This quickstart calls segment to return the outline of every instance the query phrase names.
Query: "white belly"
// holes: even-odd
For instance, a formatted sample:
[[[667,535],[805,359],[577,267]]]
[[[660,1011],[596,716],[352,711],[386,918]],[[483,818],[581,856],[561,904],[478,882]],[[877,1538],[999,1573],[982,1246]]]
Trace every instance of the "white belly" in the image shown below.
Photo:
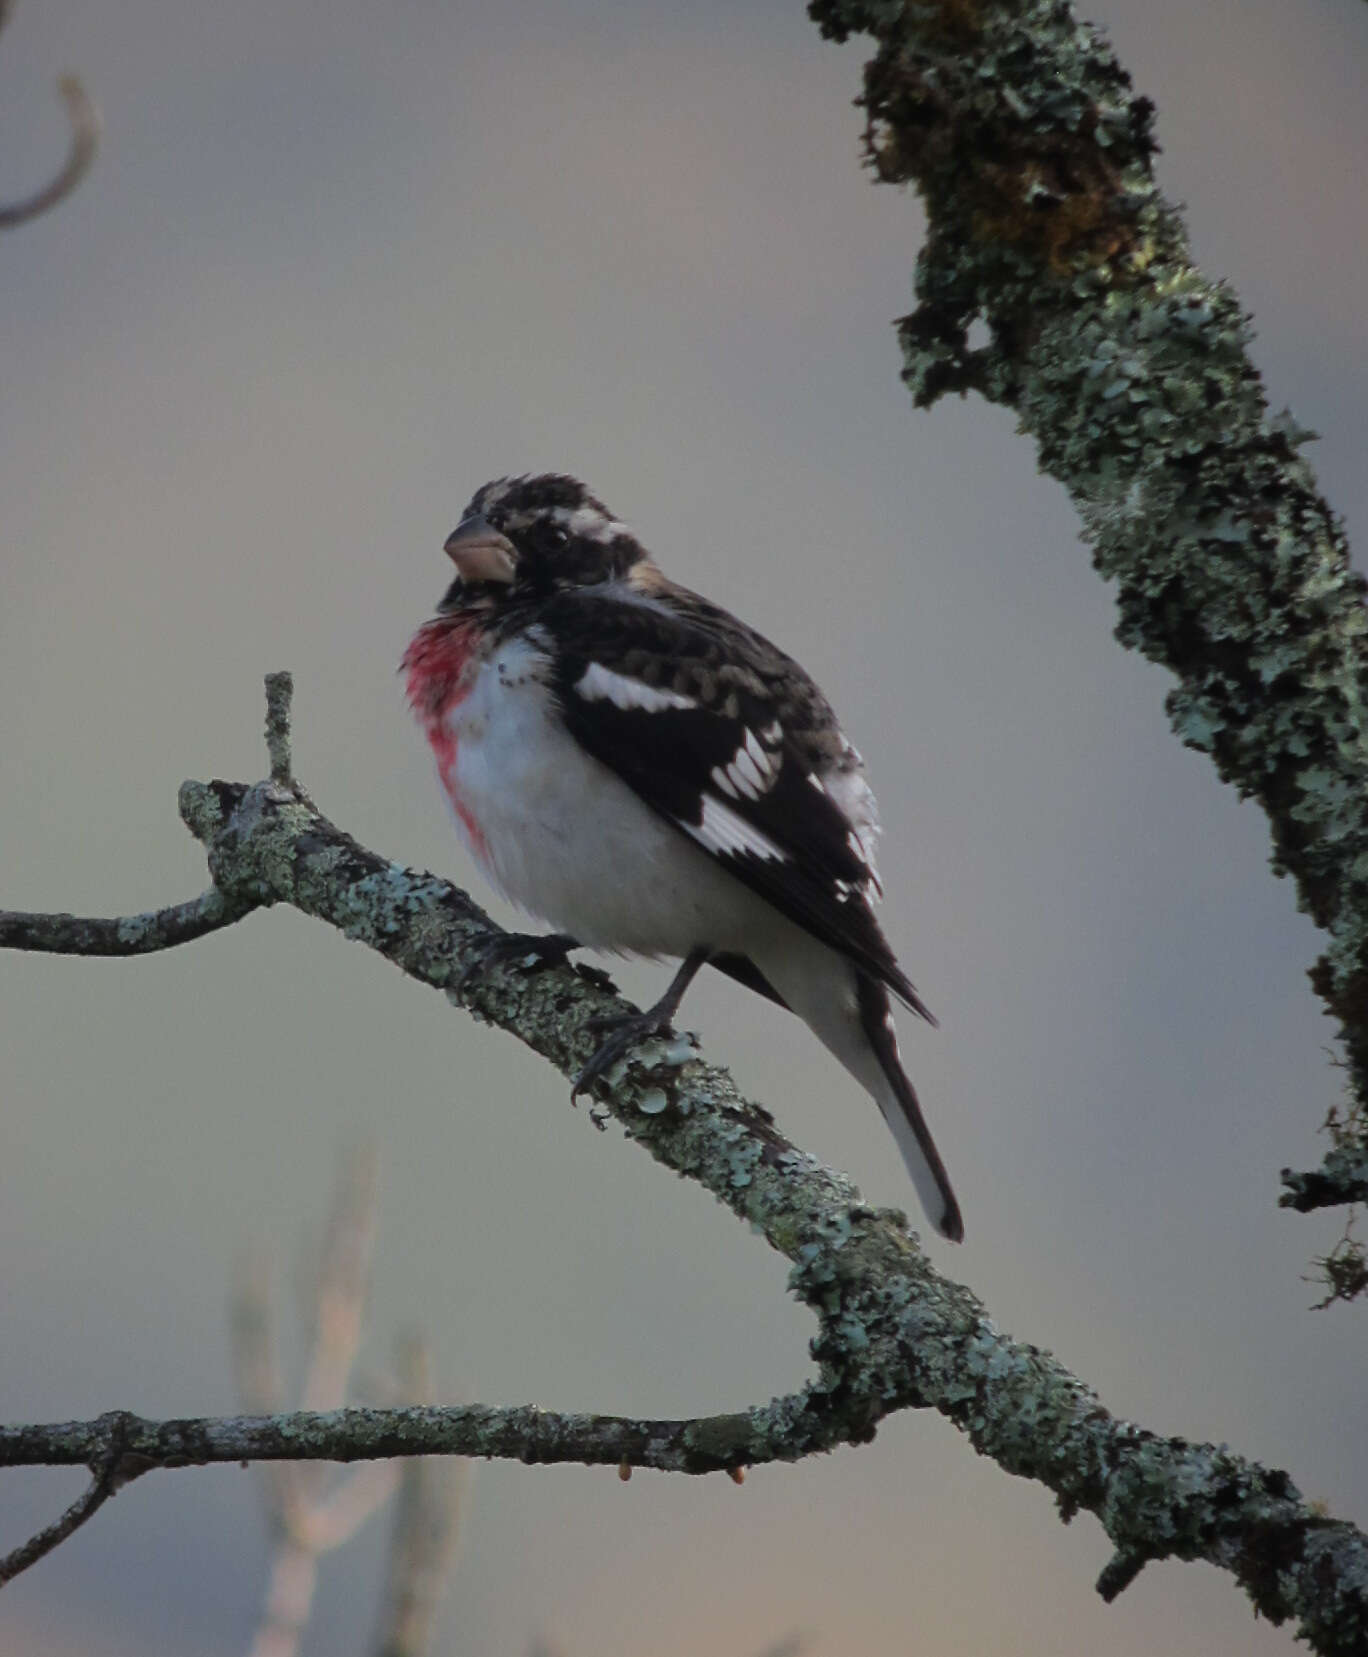
[[[501,647],[481,668],[469,695],[446,718],[457,748],[451,780],[461,806],[478,828],[483,845],[465,836],[491,878],[512,902],[593,947],[647,955],[683,956],[699,945],[736,950],[761,922],[786,926],[781,917],[647,806],[609,770],[583,751],[555,717],[535,647],[517,639]]]

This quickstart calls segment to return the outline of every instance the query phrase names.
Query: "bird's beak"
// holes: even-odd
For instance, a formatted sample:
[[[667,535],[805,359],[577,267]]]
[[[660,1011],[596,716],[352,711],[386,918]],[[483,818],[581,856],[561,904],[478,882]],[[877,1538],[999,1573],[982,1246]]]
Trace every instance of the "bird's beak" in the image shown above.
[[[446,541],[444,549],[455,565],[462,579],[468,582],[497,582],[507,584],[512,581],[516,564],[516,552],[511,542],[494,528],[483,515],[473,514],[462,520]]]

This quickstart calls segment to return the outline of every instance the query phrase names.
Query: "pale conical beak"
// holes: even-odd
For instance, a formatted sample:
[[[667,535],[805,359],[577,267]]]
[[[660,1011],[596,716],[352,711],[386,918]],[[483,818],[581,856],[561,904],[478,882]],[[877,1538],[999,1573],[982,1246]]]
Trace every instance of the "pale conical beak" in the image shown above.
[[[483,515],[473,514],[463,519],[447,540],[444,549],[455,565],[462,579],[468,582],[498,582],[507,584],[512,581],[516,565],[516,552],[511,542],[494,528]]]

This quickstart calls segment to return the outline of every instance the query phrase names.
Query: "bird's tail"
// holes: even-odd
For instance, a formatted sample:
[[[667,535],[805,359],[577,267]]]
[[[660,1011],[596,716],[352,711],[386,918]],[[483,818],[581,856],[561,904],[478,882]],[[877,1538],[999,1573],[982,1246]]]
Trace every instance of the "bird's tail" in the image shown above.
[[[959,1206],[942,1160],[924,1118],[915,1089],[902,1067],[887,989],[879,981],[857,970],[857,1007],[861,1028],[878,1066],[878,1076],[863,1078],[894,1136],[924,1208],[942,1234],[957,1243],[963,1241],[964,1229]]]

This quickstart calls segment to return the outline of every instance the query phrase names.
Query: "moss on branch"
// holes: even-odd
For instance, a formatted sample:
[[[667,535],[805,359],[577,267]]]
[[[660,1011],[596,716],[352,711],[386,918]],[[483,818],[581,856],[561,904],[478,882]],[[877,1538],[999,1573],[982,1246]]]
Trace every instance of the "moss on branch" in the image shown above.
[[[809,13],[835,39],[866,31],[877,45],[865,72],[866,153],[878,179],[917,187],[930,221],[916,270],[917,309],[899,325],[906,380],[919,406],[970,388],[1016,412],[1046,471],[1066,487],[1078,511],[1099,572],[1116,584],[1119,640],[1175,674],[1167,712],[1182,742],[1209,755],[1222,778],[1263,807],[1272,830],[1274,870],[1295,879],[1299,904],[1330,937],[1309,976],[1339,1026],[1359,1107],[1368,1104],[1368,623],[1362,578],[1351,568],[1342,528],[1320,493],[1300,448],[1310,436],[1289,414],[1271,414],[1249,350],[1250,326],[1233,291],[1194,266],[1180,215],[1160,194],[1153,175],[1153,105],[1136,94],[1106,40],[1061,0],[931,0],[902,4],[814,0]],[[989,344],[970,350],[972,324],[986,325]]]

